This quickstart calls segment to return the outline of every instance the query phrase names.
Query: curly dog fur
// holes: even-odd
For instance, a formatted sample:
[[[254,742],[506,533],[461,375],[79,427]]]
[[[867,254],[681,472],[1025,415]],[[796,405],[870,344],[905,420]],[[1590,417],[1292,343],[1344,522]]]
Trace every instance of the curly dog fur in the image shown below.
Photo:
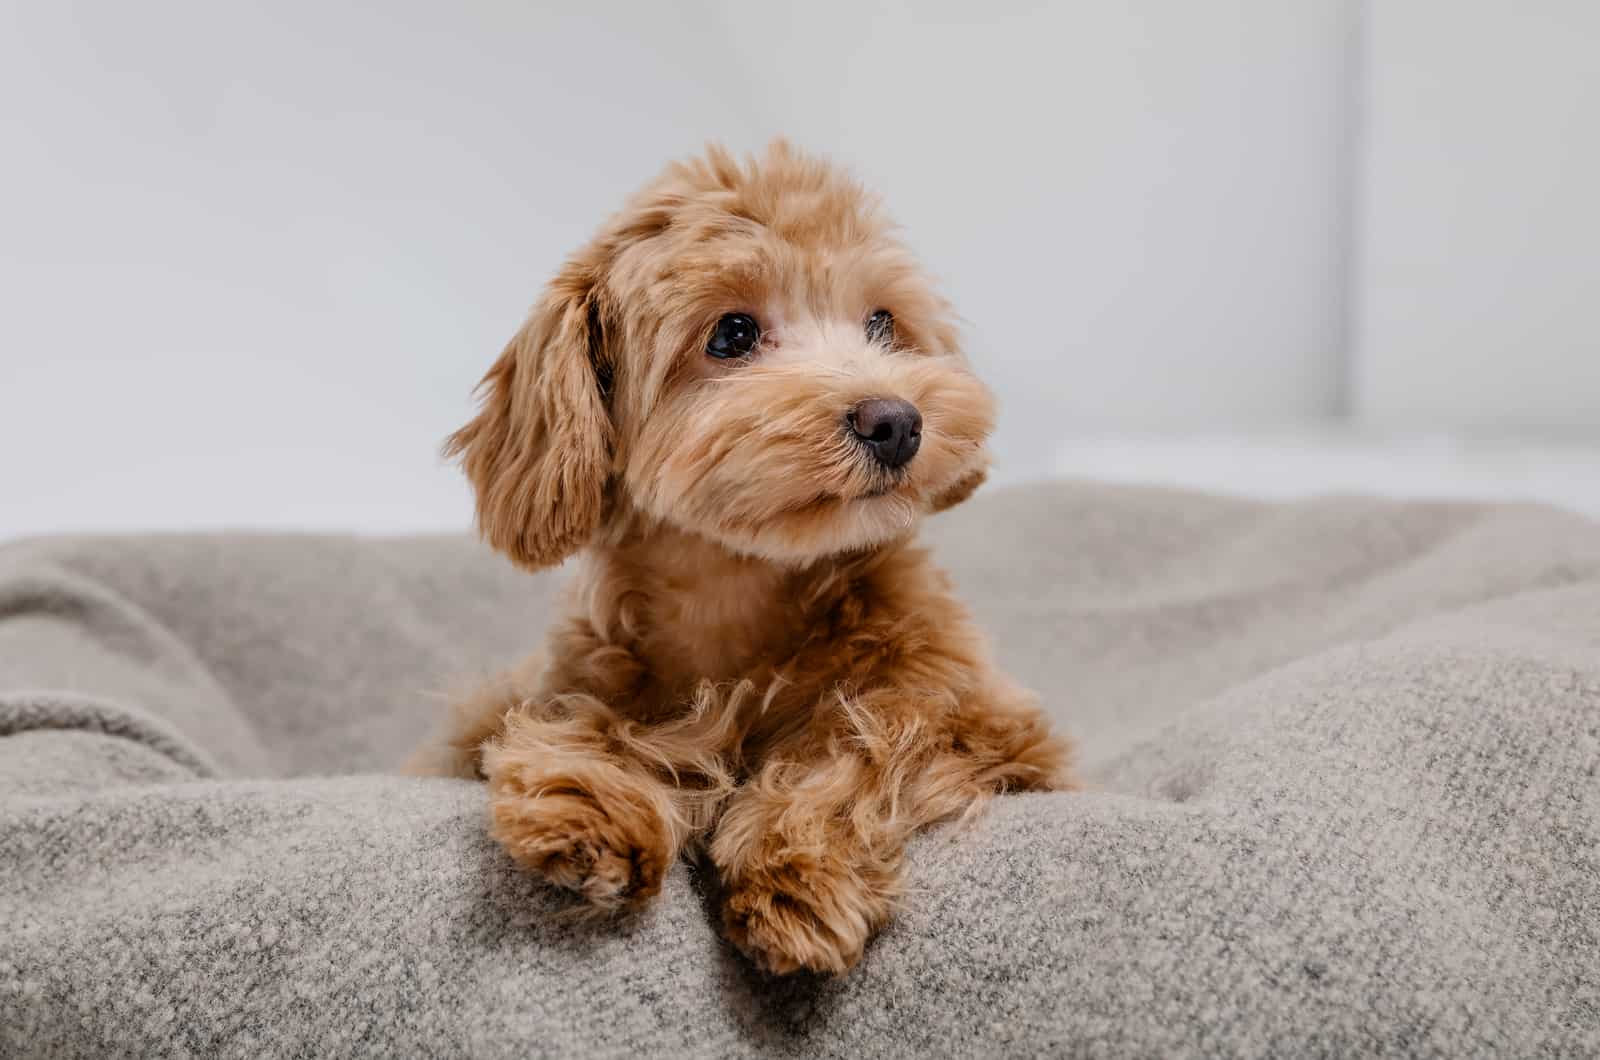
[[[984,480],[994,403],[961,356],[951,314],[871,198],[841,172],[780,142],[744,162],[715,147],[702,158],[668,166],[564,266],[483,382],[480,413],[447,442],[476,488],[478,522],[485,539],[527,569],[552,565],[581,550],[584,561],[543,652],[456,706],[446,733],[414,760],[413,771],[486,779],[492,834],[512,857],[600,913],[628,909],[650,898],[687,844],[701,844],[722,879],[725,934],[765,970],[840,973],[853,966],[898,899],[902,851],[910,834],[934,822],[974,814],[994,792],[1068,786],[1068,752],[1029,696],[993,667],[982,636],[914,536],[921,517],[962,501]],[[909,400],[924,418],[914,458],[896,467],[874,457],[850,419],[865,401]],[[707,340],[730,312],[760,323],[760,342],[743,357],[711,357]],[[880,310],[892,313],[892,333],[865,325]]]

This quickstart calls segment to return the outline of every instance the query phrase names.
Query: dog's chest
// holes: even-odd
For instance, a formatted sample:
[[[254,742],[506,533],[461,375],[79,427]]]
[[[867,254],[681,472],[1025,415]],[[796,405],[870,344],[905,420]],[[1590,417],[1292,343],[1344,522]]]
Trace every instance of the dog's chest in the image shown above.
[[[760,671],[770,671],[773,657],[784,654],[783,647],[790,636],[790,623],[769,596],[737,592],[737,586],[728,586],[729,592],[666,594],[653,609],[652,620],[641,645],[650,671],[662,686],[692,689],[704,681],[731,682],[753,677]]]

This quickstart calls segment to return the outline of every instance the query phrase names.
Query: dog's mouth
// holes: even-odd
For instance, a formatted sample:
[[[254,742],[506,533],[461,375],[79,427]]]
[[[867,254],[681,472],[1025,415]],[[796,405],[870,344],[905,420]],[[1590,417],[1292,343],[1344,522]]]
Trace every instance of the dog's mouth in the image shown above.
[[[836,512],[855,504],[870,502],[892,496],[898,489],[900,482],[891,481],[875,483],[863,490],[852,492],[821,492],[804,501],[784,508],[784,516],[808,516],[824,514],[831,511]]]
[[[740,550],[787,560],[804,560],[873,547],[913,529],[919,516],[930,510],[924,486],[914,475],[883,470],[863,475],[859,468],[857,481],[832,481],[785,504],[740,519],[735,508],[724,507],[715,523],[718,538]]]
[[[909,467],[890,468],[871,463],[866,469],[866,473],[857,484],[858,488],[844,495],[843,499],[853,502],[868,501],[906,492],[912,477]]]
[[[911,486],[911,476],[903,471],[883,471],[876,474],[860,489],[839,498],[847,503],[864,503],[894,497],[914,499],[910,496],[916,492]]]
[[[843,514],[853,507],[891,501],[905,497],[905,489],[909,476],[902,473],[883,473],[874,476],[868,483],[852,488],[820,491],[803,500],[785,507],[782,511],[783,519],[829,517]]]

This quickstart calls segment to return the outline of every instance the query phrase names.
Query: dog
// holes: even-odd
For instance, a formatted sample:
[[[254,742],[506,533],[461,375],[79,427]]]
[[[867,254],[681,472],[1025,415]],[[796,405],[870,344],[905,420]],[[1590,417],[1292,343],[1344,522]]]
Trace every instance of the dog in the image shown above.
[[[480,385],[481,408],[445,445],[472,482],[482,537],[524,569],[548,568],[581,551],[583,560],[543,652],[455,705],[446,731],[412,761],[412,772],[485,779],[491,835],[515,861],[580,898],[577,908],[605,914],[634,910],[657,893],[669,866],[691,847],[715,867],[724,934],[767,973],[842,973],[854,966],[901,896],[902,851],[910,835],[936,822],[972,817],[996,792],[1069,788],[1069,742],[1052,732],[1034,699],[994,667],[983,636],[915,536],[922,517],[962,502],[985,480],[994,400],[963,359],[953,316],[873,198],[833,165],[779,142],[744,160],[718,148],[666,168],[566,262]]]

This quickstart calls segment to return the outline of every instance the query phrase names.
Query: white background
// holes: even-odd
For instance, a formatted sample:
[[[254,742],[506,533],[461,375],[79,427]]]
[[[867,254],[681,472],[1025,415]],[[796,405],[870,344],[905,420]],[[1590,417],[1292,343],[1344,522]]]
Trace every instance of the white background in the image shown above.
[[[1600,206],[1600,5],[1581,0],[1499,4],[1442,0],[1096,0],[1048,5],[971,3],[653,4],[174,2],[0,3],[0,536],[71,529],[254,526],[395,530],[463,527],[471,505],[458,475],[436,458],[437,442],[470,414],[469,392],[560,259],[661,163],[713,139],[748,150],[781,133],[850,165],[881,192],[967,319],[972,356],[1002,397],[1000,478],[1065,471],[1283,493],[1322,488],[1535,495],[1582,506],[1600,503],[1600,462],[1583,437],[1600,425]]]
[[[1380,423],[1459,424],[1494,431],[1534,428],[1584,433],[1600,428],[1600,4],[1592,0],[1536,0],[1526,3],[1447,0],[1372,3],[1363,204],[1360,222],[1358,406]]]

